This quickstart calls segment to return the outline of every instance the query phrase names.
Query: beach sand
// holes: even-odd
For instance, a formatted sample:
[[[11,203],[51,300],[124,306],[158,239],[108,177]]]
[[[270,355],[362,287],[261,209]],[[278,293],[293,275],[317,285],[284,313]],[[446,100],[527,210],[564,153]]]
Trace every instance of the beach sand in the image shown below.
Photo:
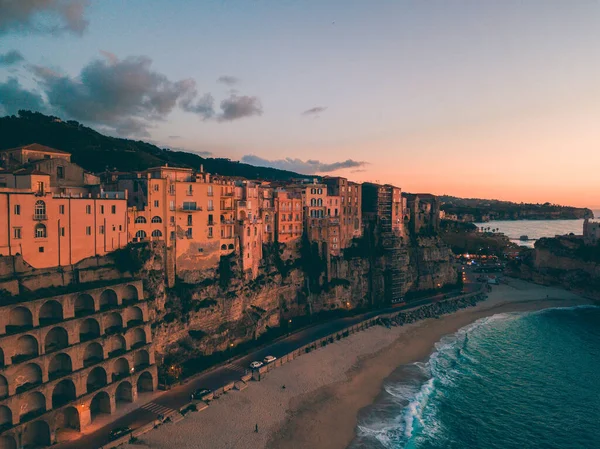
[[[246,390],[230,392],[215,401],[204,411],[188,414],[183,421],[164,425],[142,436],[137,444],[129,447],[174,448],[182,449],[193,448],[227,449],[240,448],[315,448],[346,448],[354,438],[358,412],[373,402],[380,392],[384,380],[400,365],[427,359],[438,340],[481,318],[503,312],[539,310],[543,308],[587,304],[591,302],[573,293],[560,289],[546,287],[511,279],[508,285],[495,286],[488,299],[475,306],[435,319],[428,319],[409,325],[389,329],[379,326],[357,333],[297,359],[272,371],[259,382],[251,382]],[[254,431],[258,424],[258,434]]]

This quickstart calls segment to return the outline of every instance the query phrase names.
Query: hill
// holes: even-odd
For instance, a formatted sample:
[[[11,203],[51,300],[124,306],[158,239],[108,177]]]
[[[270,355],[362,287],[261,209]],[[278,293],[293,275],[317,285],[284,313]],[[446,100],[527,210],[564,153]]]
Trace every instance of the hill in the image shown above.
[[[106,136],[75,121],[63,121],[59,118],[29,111],[19,111],[18,116],[6,116],[0,118],[0,149],[10,148],[35,142],[71,153],[73,162],[92,172],[101,172],[107,169],[123,171],[135,171],[166,164],[173,166],[199,168],[202,164],[206,172],[230,176],[237,176],[251,179],[282,180],[307,177],[298,173],[266,167],[258,167],[224,158],[205,158],[193,153],[160,148],[150,143]]]
[[[439,197],[442,204],[440,208],[448,214],[457,215],[458,218],[467,221],[483,222],[494,220],[521,220],[525,219],[536,220],[563,219],[571,219],[594,218],[593,212],[589,209],[558,205],[549,203],[540,204],[522,203],[516,203],[507,201],[471,198],[461,198],[445,195]]]

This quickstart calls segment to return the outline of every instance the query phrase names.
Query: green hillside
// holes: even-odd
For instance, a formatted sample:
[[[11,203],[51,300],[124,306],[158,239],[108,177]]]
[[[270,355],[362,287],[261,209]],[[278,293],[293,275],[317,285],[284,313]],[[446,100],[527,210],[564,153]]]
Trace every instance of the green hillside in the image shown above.
[[[92,172],[101,172],[107,169],[123,171],[140,170],[166,164],[173,166],[199,168],[202,163],[206,172],[220,175],[237,176],[252,179],[281,180],[306,177],[297,173],[266,167],[258,167],[223,158],[205,158],[193,153],[160,148],[150,143],[106,136],[75,121],[63,121],[58,118],[35,112],[20,111],[18,116],[0,117],[0,150],[33,143],[37,143],[72,153],[72,161]]]

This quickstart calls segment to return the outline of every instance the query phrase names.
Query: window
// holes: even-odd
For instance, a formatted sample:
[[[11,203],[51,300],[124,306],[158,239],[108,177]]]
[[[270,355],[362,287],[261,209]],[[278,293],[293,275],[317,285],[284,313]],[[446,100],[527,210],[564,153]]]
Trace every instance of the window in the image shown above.
[[[160,191],[159,190],[159,186],[156,182],[153,186],[153,190],[156,192]]]
[[[39,200],[35,203],[34,210],[34,219],[45,219],[46,217],[46,206],[44,201]]]
[[[44,183],[45,182],[39,181],[37,183],[37,193],[40,195],[44,195]]]
[[[91,205],[86,205],[86,214],[91,214]]]
[[[104,205],[101,205],[100,208],[100,213],[103,214],[104,214]]]
[[[254,227],[254,236],[257,236],[257,227]]]
[[[116,205],[112,205],[111,208],[111,214],[116,214]]]
[[[139,217],[136,217],[134,222],[137,223],[147,223],[147,222],[146,218],[142,216],[137,216]]]
[[[38,250],[40,253],[44,253],[44,247],[39,247]]]
[[[175,216],[170,216],[169,219],[170,219],[170,223],[173,224],[175,223]]]
[[[186,193],[188,196],[192,196],[193,194],[193,186],[191,185],[189,185]]]
[[[145,239],[147,235],[145,231],[141,230],[138,230],[135,235],[136,238],[142,240],[140,239]]]
[[[119,231],[122,231],[122,225],[119,225]]]
[[[208,185],[208,196],[213,196],[213,187],[212,185]]]
[[[175,193],[175,185],[173,184],[172,183],[169,187],[169,193],[170,195],[174,195]]]
[[[187,226],[192,226],[193,224],[193,222],[192,215],[188,215],[187,218]]]
[[[59,214],[64,215],[65,213],[65,206],[63,205],[59,205]]]
[[[151,237],[162,237],[162,232],[159,230],[153,230],[151,235],[153,236]]]
[[[105,233],[105,229],[104,225],[100,225],[99,228],[99,234],[102,235]]]
[[[153,218],[152,216],[151,222],[154,223],[162,223],[162,218],[159,216],[154,216]]]
[[[171,231],[170,236],[170,240],[175,240],[176,236],[176,235],[175,231]]]
[[[208,210],[210,211],[214,210],[213,200],[211,199],[209,199],[208,202]]]
[[[158,207],[157,208],[159,207],[159,202],[160,201],[156,200],[154,202],[154,207]]]
[[[251,230],[249,226],[247,229],[247,235],[249,238],[251,234]]]
[[[92,230],[91,226],[86,226],[86,235],[90,236],[91,234],[92,236]]]
[[[210,226],[214,225],[213,216],[214,215],[210,214],[208,216],[208,225]]]
[[[14,228],[13,229],[13,238],[16,239],[21,239],[22,237],[21,231],[22,231],[20,227],[16,227]]]
[[[65,229],[66,228],[62,227],[60,229],[60,236],[63,237],[65,236]]]
[[[198,210],[196,202],[183,202],[183,210]]]
[[[35,227],[35,238],[45,238],[47,234],[46,233],[46,229],[45,225],[41,224],[37,224]]]
[[[14,215],[20,215],[21,210],[20,205],[14,205]]]
[[[213,227],[208,227],[208,238],[212,238],[213,236]]]
[[[186,232],[186,236],[189,240],[190,239],[193,237],[193,230],[192,228],[188,228]]]
[[[172,211],[176,210],[175,209],[175,202],[174,200],[170,200],[169,205],[169,209]]]

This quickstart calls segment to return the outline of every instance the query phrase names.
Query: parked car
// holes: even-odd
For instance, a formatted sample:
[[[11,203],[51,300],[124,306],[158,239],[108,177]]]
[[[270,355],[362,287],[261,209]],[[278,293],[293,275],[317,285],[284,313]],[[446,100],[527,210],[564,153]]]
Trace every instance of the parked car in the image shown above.
[[[196,400],[200,399],[207,394],[208,394],[212,391],[211,390],[204,388],[200,388],[202,389],[197,389],[191,393],[191,396],[190,396],[192,400],[196,399]]]
[[[111,430],[109,435],[111,440],[115,440],[130,433],[131,433],[132,430],[128,427],[120,427],[112,430]]]
[[[256,369],[260,368],[263,364],[262,362],[258,361],[254,361],[250,364],[250,368],[252,369]]]
[[[274,362],[276,359],[277,358],[271,355],[267,355],[263,360],[263,363],[266,364],[268,364]]]

